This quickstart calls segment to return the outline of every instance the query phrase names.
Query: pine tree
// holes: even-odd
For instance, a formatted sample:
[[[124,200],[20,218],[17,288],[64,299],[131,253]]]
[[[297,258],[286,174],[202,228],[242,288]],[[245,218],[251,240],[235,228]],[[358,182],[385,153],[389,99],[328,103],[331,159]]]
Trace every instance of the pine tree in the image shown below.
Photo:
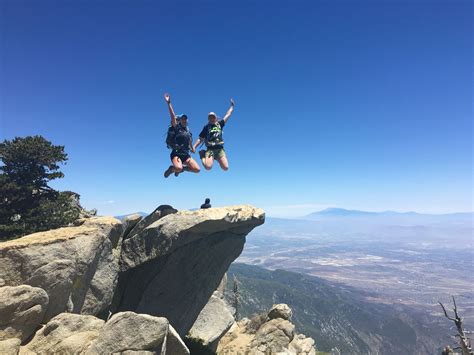
[[[59,170],[59,163],[67,162],[67,155],[64,151],[64,146],[56,146],[41,136],[29,136],[22,138],[18,137],[12,140],[4,140],[0,145],[0,159],[3,164],[0,168],[0,240],[10,239],[35,232],[61,227],[73,222],[79,216],[80,208],[71,204],[71,192],[60,192],[51,188],[48,183],[52,180],[64,177],[63,173]]]
[[[234,274],[233,283],[233,306],[235,310],[235,319],[238,320],[239,320],[239,310],[241,297],[240,294],[239,286],[239,282],[235,275]]]

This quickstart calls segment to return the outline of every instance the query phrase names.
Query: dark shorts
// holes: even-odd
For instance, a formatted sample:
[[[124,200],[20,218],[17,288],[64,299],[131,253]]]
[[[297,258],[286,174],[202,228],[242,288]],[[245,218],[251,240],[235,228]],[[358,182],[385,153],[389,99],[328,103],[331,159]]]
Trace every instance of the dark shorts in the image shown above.
[[[171,161],[174,157],[178,157],[181,161],[183,163],[185,163],[191,156],[186,152],[179,151],[173,150],[170,155]]]

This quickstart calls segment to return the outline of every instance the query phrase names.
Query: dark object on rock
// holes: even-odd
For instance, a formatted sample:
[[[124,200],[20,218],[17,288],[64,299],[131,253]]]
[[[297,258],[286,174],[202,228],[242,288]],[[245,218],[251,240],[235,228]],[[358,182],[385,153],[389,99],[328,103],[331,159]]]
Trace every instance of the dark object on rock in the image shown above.
[[[210,203],[210,199],[208,198],[206,198],[205,201],[205,203],[200,206],[201,209],[205,209],[210,208],[212,207]]]

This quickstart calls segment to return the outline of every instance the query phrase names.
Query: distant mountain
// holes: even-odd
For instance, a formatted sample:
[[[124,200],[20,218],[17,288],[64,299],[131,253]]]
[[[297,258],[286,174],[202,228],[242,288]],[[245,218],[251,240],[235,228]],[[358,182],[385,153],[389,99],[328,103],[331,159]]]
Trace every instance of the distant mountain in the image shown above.
[[[309,214],[302,218],[315,219],[329,217],[436,217],[440,218],[447,217],[468,217],[472,218],[474,214],[473,212],[466,212],[443,214],[425,214],[414,212],[401,212],[391,211],[373,212],[357,210],[351,210],[340,208],[328,208],[323,210]]]
[[[135,213],[131,213],[124,215],[116,216],[114,217],[120,220],[121,220],[127,216],[134,214],[138,214],[144,217],[148,215],[150,213],[142,212],[133,212]]]
[[[449,325],[444,328],[437,323],[445,320],[441,317],[435,318],[423,312],[400,305],[393,305],[369,302],[366,298],[371,297],[370,293],[315,277],[281,270],[270,271],[259,267],[242,264],[232,264],[228,272],[228,283],[226,293],[227,300],[231,303],[234,276],[238,281],[240,299],[239,314],[248,318],[267,309],[277,303],[287,303],[293,311],[293,321],[297,331],[315,339],[318,350],[329,351],[336,346],[344,354],[439,354],[441,346],[445,344],[449,331]]]

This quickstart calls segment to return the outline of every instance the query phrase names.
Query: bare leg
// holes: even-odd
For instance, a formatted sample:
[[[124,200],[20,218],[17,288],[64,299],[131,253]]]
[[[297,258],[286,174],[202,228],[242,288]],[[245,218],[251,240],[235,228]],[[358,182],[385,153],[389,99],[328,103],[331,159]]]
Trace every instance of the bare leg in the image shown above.
[[[230,168],[229,167],[228,161],[226,156],[222,156],[224,157],[219,158],[218,161],[220,165],[221,168],[225,171],[226,171]]]
[[[203,158],[201,160],[203,165],[206,170],[210,170],[211,169],[214,162],[214,160],[213,156],[208,156],[210,157],[203,156]]]
[[[186,166],[184,168],[185,171],[194,172],[194,173],[198,173],[200,172],[200,168],[196,161],[192,158],[190,158],[185,162]]]
[[[179,157],[175,156],[174,158],[173,156],[172,163],[174,168],[174,172],[182,172],[183,170],[183,165],[181,159]]]

